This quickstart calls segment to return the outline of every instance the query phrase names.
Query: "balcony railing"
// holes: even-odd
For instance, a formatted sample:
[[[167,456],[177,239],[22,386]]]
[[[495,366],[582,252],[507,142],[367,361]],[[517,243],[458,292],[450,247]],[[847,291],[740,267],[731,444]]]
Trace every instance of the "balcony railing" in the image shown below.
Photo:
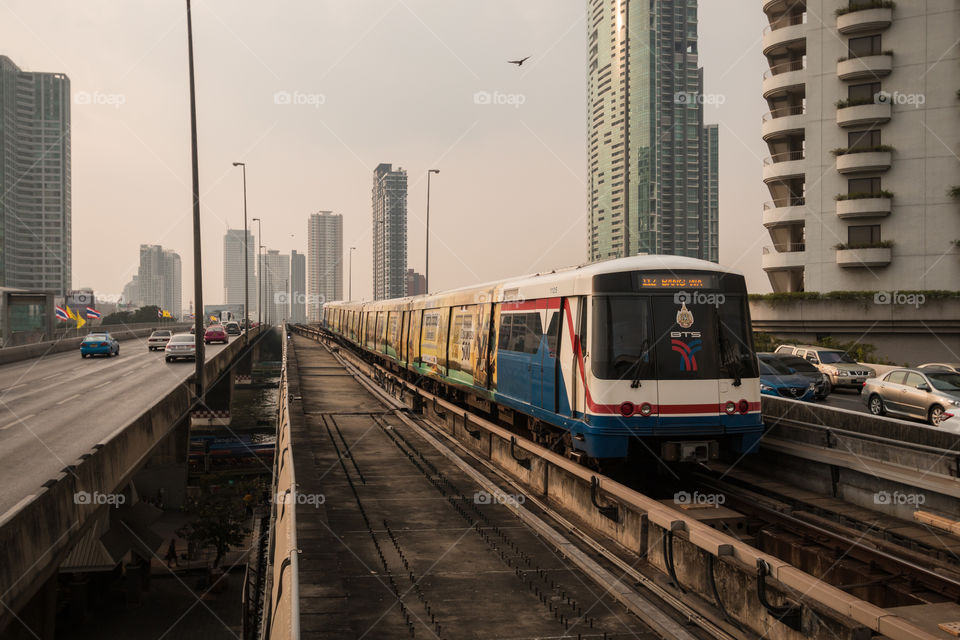
[[[776,253],[788,253],[801,252],[805,251],[805,242],[800,242],[798,243],[781,243],[771,246],[764,246],[761,252],[765,255]]]
[[[798,206],[805,206],[805,197],[794,197],[790,198],[785,198],[768,201],[763,203],[763,210],[768,210],[787,207]]]
[[[765,27],[762,33],[764,35],[782,28],[807,23],[807,12],[796,14],[792,14],[779,18]]]
[[[793,105],[791,106],[783,107],[775,109],[767,113],[762,116],[762,122],[767,122],[771,120],[783,117],[799,115],[803,115],[806,113],[804,105]]]
[[[794,151],[789,151],[780,153],[764,158],[763,162],[764,166],[769,166],[776,163],[800,160],[805,160],[805,152],[802,150],[796,150]]]
[[[793,60],[777,64],[772,66],[763,72],[762,78],[767,79],[774,76],[793,71],[801,71],[806,68],[802,58],[801,59]]]

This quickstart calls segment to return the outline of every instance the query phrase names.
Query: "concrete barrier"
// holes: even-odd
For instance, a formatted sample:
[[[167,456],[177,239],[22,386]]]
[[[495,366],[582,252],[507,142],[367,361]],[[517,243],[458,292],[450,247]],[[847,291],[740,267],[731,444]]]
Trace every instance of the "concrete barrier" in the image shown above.
[[[78,350],[84,337],[76,337],[56,341],[44,342],[0,349],[0,365],[6,364],[48,355],[58,353]],[[112,331],[109,327],[105,327],[117,340],[122,341],[147,337],[159,327],[155,327]],[[190,324],[165,327],[175,332],[182,331],[189,331]],[[93,329],[90,333],[97,333]]]

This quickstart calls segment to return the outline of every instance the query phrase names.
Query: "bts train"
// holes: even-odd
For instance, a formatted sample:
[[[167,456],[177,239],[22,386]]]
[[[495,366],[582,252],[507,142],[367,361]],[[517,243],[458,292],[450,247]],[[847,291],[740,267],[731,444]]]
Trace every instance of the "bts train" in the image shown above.
[[[323,306],[322,322],[325,328],[401,375],[527,429],[538,442],[575,458],[624,458],[631,451],[655,453],[667,461],[699,461],[718,457],[722,450],[742,454],[754,450],[762,430],[759,382],[744,277],[710,262],[685,257],[648,255],[623,258],[436,294],[370,302],[330,302]]]

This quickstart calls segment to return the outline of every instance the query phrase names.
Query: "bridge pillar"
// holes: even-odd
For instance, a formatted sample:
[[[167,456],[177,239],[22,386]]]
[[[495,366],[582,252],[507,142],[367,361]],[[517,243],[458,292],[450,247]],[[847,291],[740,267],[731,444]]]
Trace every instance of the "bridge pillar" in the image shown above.
[[[17,616],[2,633],[3,640],[54,640],[55,634],[55,623],[57,608],[58,573],[55,571]]]
[[[177,423],[171,431],[155,448],[145,465],[134,477],[133,483],[143,500],[160,504],[165,508],[180,508],[185,504],[188,469],[187,465],[189,449],[190,419],[189,415]]]

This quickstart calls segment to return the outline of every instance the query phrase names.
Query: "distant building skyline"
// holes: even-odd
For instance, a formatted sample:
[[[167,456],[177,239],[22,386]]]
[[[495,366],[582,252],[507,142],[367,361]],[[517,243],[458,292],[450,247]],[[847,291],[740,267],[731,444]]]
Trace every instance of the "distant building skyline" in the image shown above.
[[[702,157],[710,143],[716,151],[716,130],[703,127],[703,75],[698,66],[697,0],[588,0],[587,44],[588,170],[588,258],[593,261],[646,253],[668,254],[717,260],[710,215],[716,209],[703,205],[704,191],[710,189],[709,167],[704,166]]]
[[[325,301],[343,300],[343,216],[329,211],[320,211],[309,216],[308,221],[307,272],[307,291],[309,298],[306,310],[308,322],[318,322],[320,318],[320,308]]]
[[[306,305],[306,258],[305,254],[292,250],[290,258],[290,312],[289,317],[292,322],[301,323],[305,323],[307,318]]]
[[[70,79],[62,73],[24,72],[8,57],[0,55],[0,286],[37,290],[52,290],[61,297],[72,286],[71,124]]]
[[[224,295],[223,299],[225,304],[244,304],[245,300],[244,289],[244,231],[240,229],[228,229],[224,235],[223,266]],[[246,234],[247,260],[249,271],[248,277],[249,317],[256,315],[258,293],[255,252],[256,242],[252,233],[249,229]]]
[[[426,294],[426,280],[425,275],[417,272],[413,268],[408,268],[405,275],[405,281],[406,295],[410,296]]]
[[[263,317],[265,323],[276,325],[290,317],[290,255],[280,254],[279,250],[268,249],[266,255],[260,255],[259,273],[263,279],[262,285],[265,301]]]
[[[174,251],[166,250],[160,245],[140,244],[140,260],[136,283],[137,300],[135,304],[139,306],[155,305],[177,317],[182,312],[182,269],[180,256]]]
[[[407,262],[407,172],[400,166],[395,171],[390,163],[381,163],[374,169],[372,196],[373,256],[374,300],[403,297],[405,293]]]

